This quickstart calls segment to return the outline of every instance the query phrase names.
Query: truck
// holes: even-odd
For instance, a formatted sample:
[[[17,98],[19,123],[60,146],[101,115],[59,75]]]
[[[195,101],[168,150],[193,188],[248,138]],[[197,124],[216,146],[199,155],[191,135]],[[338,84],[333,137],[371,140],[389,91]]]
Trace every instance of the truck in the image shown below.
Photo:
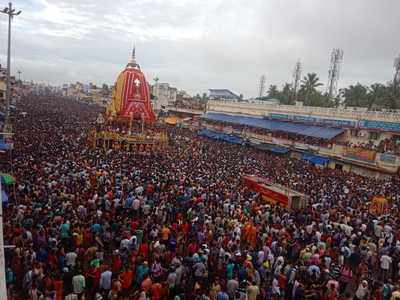
[[[278,204],[289,209],[293,210],[297,210],[306,208],[309,203],[309,197],[304,194],[298,192],[278,184],[272,182],[265,178],[253,175],[244,175],[243,180],[244,184],[251,190],[259,193],[264,202],[274,205]]]

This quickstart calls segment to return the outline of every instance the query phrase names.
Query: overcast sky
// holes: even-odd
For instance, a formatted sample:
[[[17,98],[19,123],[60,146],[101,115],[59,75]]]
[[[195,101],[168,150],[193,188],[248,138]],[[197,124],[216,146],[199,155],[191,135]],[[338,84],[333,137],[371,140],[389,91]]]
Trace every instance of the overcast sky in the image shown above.
[[[150,83],[155,76],[160,77],[160,82],[168,82],[179,89],[184,89],[192,93],[201,93],[210,88],[227,88],[249,97],[257,95],[259,76],[266,74],[266,84],[281,84],[292,81],[292,74],[296,60],[300,58],[303,65],[303,73],[316,72],[323,83],[327,82],[330,54],[333,48],[343,48],[344,54],[340,82],[340,86],[356,83],[388,82],[393,77],[393,60],[400,52],[400,0],[172,0],[18,0],[13,4],[24,12],[13,20],[12,71],[21,70],[23,79],[59,84],[74,82],[113,83],[118,73],[126,64],[135,42],[137,58]],[[0,64],[6,65],[6,15],[0,15]],[[9,1],[0,1],[2,7]]]

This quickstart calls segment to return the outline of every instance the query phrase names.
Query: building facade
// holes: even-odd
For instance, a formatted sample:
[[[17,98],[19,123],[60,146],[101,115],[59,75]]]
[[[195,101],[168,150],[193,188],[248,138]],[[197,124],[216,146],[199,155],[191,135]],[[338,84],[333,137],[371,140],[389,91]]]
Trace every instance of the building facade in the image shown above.
[[[195,116],[202,121],[195,126],[196,130],[203,128],[218,134],[235,136],[245,142],[258,147],[285,153],[296,159],[303,159],[321,166],[352,172],[366,176],[384,178],[400,173],[400,111],[369,111],[362,109],[327,108],[259,103],[238,102],[227,100],[209,100],[207,103],[206,112],[192,108],[182,108],[176,107],[170,109],[177,113]]]
[[[6,96],[6,69],[4,68],[0,65],[0,100],[1,102],[5,102]]]
[[[101,87],[99,87],[91,83],[87,84],[79,83],[81,82],[77,82],[73,84],[64,84],[61,89],[63,97],[67,97],[72,98],[77,100],[95,104],[102,106],[106,106],[109,101],[110,101],[113,88],[111,85],[110,87],[104,83]]]
[[[153,99],[152,98],[153,107],[156,111],[160,111],[161,109],[165,108],[170,105],[174,105],[177,99],[178,90],[174,87],[171,87],[169,83],[160,83],[156,82],[152,87],[152,91]]]

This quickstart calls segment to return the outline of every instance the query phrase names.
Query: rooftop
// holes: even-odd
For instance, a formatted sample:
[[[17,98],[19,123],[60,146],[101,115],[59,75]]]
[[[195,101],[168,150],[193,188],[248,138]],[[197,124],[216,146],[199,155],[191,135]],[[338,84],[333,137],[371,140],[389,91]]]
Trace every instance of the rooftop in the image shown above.
[[[239,99],[240,97],[231,91],[227,89],[209,89],[211,99],[212,98],[216,98],[233,99]]]

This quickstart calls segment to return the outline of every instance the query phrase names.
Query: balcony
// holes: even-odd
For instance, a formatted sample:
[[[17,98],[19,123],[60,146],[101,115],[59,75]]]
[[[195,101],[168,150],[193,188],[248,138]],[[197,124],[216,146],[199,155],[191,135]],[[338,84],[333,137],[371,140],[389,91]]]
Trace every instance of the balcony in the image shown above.
[[[398,123],[400,122],[400,111],[371,111],[360,109],[329,108],[319,107],[268,104],[260,102],[252,103],[247,103],[218,100],[210,100],[207,105],[207,110],[212,111],[230,113],[235,113],[251,115],[264,116],[270,113],[276,113],[295,114],[319,117],[325,117],[343,119],[362,120],[362,119],[374,121],[382,121]]]

